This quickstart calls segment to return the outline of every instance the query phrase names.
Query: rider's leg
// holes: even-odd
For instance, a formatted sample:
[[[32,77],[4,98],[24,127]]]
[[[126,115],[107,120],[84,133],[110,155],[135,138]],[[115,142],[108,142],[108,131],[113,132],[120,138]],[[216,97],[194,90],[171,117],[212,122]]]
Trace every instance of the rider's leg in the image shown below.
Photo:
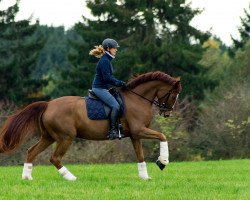
[[[114,97],[110,94],[108,90],[104,89],[96,88],[92,88],[93,92],[106,104],[111,108],[110,121],[110,128],[108,138],[112,140],[113,139],[115,139],[119,137],[118,126],[118,122],[117,124],[118,119],[120,106],[119,104]]]
[[[118,138],[119,138],[118,122],[119,109],[118,111],[117,108],[113,107],[111,111],[110,118],[110,128],[108,138],[111,140]]]

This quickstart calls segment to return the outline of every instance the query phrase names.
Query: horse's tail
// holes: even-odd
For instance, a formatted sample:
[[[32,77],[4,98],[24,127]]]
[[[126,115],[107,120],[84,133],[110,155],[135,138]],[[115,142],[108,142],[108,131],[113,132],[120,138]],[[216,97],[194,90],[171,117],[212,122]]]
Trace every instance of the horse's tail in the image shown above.
[[[16,150],[27,138],[32,133],[34,133],[34,131],[38,130],[40,134],[43,128],[41,117],[48,105],[48,103],[44,101],[39,101],[41,102],[36,102],[29,105],[12,116],[8,118],[4,125],[0,131],[0,153],[10,153]]]

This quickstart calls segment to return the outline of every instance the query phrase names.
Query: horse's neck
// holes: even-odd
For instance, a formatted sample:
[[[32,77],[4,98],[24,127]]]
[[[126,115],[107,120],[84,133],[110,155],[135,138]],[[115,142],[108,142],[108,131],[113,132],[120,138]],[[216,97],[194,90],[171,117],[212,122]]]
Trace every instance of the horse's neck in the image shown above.
[[[152,81],[148,82],[141,84],[137,86],[133,89],[131,90],[139,95],[136,97],[139,98],[143,101],[145,101],[145,99],[141,98],[143,97],[149,100],[152,101],[155,99],[157,90],[158,90],[159,84],[159,82],[155,81]],[[132,95],[134,95],[133,93]],[[142,97],[140,97],[141,95]]]
[[[155,99],[156,95],[158,89],[160,84],[159,83],[158,81],[149,81],[151,82],[147,82],[139,85],[135,88],[134,87],[133,91],[142,96],[146,98],[151,101],[153,101]]]

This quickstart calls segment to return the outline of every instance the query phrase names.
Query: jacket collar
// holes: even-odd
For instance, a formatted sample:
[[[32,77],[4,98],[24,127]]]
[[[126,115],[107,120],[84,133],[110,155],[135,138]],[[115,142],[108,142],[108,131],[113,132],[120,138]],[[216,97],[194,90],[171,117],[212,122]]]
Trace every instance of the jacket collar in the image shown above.
[[[110,61],[111,60],[115,58],[116,57],[112,55],[107,51],[106,50],[106,54]]]

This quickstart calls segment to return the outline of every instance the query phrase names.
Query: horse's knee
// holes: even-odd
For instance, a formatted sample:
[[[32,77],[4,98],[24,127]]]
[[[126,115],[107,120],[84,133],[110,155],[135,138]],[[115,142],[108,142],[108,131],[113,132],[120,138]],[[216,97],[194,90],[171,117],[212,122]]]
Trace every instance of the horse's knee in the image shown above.
[[[160,141],[165,142],[167,141],[166,136],[163,134],[161,134],[161,138]]]

